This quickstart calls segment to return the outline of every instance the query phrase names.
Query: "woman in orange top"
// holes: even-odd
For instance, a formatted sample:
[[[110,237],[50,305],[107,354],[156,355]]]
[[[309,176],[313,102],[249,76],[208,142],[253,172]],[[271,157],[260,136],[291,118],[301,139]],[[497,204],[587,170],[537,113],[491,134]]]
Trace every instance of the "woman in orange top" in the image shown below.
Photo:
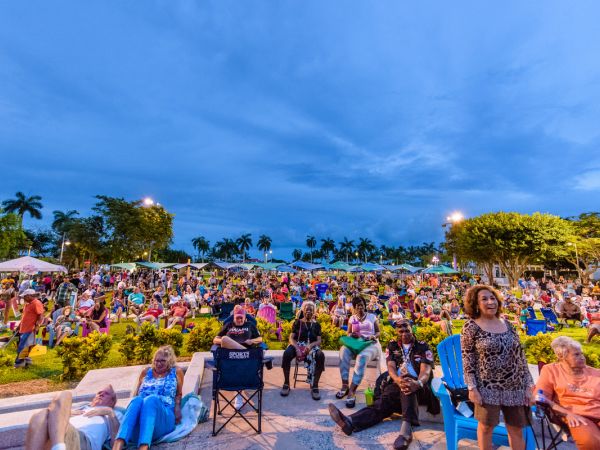
[[[580,343],[566,336],[560,336],[553,341],[551,345],[558,359],[558,362],[545,365],[542,370],[535,390],[542,390],[549,404],[554,411],[564,415],[572,436],[579,449],[600,449],[600,370],[587,366]]]

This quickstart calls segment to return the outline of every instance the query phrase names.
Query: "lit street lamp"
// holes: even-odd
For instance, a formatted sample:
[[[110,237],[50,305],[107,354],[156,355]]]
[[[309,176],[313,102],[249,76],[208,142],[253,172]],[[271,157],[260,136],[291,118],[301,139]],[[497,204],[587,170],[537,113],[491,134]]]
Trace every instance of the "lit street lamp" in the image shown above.
[[[65,240],[65,235],[63,232],[63,235],[61,247],[60,259],[60,263],[62,263],[64,250],[65,245],[68,246],[72,243],[71,242],[67,240]]]
[[[272,257],[272,250],[269,250],[269,252],[265,252],[264,257],[265,255],[265,264],[269,263],[268,262],[268,258],[270,254]]]
[[[446,223],[442,224],[442,227],[445,227],[449,225],[452,226],[457,223],[462,221],[464,218],[463,214],[461,212],[455,211],[457,212],[453,212],[450,216],[446,217]],[[453,252],[453,269],[457,271],[457,261],[456,254],[457,253]]]
[[[436,266],[439,262],[439,258],[437,256],[433,256],[432,261],[433,265]]]
[[[147,197],[142,200],[144,206],[153,206],[155,203],[153,199],[149,197]]]

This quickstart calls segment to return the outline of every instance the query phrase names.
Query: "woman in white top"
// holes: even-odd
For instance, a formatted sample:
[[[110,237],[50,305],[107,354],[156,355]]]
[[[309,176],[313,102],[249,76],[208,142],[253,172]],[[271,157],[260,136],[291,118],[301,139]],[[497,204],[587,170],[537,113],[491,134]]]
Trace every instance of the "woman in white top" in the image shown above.
[[[183,297],[184,301],[188,304],[192,312],[192,318],[195,318],[195,314],[198,306],[198,300],[196,295],[193,291],[191,286],[189,284],[186,289],[186,292]]]
[[[345,346],[340,347],[340,373],[342,381],[342,389],[336,394],[336,398],[341,399],[347,395],[346,406],[352,409],[355,405],[355,393],[363,378],[365,369],[369,361],[376,359],[381,352],[381,348],[378,344],[378,340],[380,333],[378,321],[376,315],[366,312],[366,303],[364,298],[356,296],[352,300],[354,314],[350,318],[348,322],[348,335],[357,338],[373,342],[356,355],[348,348]],[[349,386],[349,373],[351,361],[355,356],[356,360],[351,384]]]
[[[171,290],[169,297],[169,306],[173,305],[177,303],[181,300],[181,298],[178,293],[174,288],[173,290]]]

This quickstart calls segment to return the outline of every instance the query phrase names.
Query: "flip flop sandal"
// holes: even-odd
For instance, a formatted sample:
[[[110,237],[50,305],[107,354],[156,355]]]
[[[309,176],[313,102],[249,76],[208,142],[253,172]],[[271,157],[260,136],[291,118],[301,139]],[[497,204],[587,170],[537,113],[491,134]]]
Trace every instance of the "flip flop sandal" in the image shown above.
[[[284,384],[280,392],[280,395],[284,397],[288,396],[290,392],[290,388],[289,385],[285,384]]]
[[[317,401],[321,399],[321,397],[318,388],[313,388],[311,391],[311,395],[313,399],[313,400]]]
[[[355,401],[356,401],[355,397],[348,397],[346,400],[346,407],[349,408],[354,408],[355,406]]]
[[[349,392],[349,387],[342,387],[342,389],[336,393],[335,397],[338,399],[341,399],[346,396]]]

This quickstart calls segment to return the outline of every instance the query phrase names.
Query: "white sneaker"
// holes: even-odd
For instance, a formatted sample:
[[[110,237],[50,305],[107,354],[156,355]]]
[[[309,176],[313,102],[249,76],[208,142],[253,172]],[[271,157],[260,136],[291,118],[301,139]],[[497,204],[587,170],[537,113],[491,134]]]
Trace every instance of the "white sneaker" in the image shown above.
[[[237,394],[234,401],[234,407],[236,410],[240,410],[242,407],[244,403],[244,401],[241,395]]]

